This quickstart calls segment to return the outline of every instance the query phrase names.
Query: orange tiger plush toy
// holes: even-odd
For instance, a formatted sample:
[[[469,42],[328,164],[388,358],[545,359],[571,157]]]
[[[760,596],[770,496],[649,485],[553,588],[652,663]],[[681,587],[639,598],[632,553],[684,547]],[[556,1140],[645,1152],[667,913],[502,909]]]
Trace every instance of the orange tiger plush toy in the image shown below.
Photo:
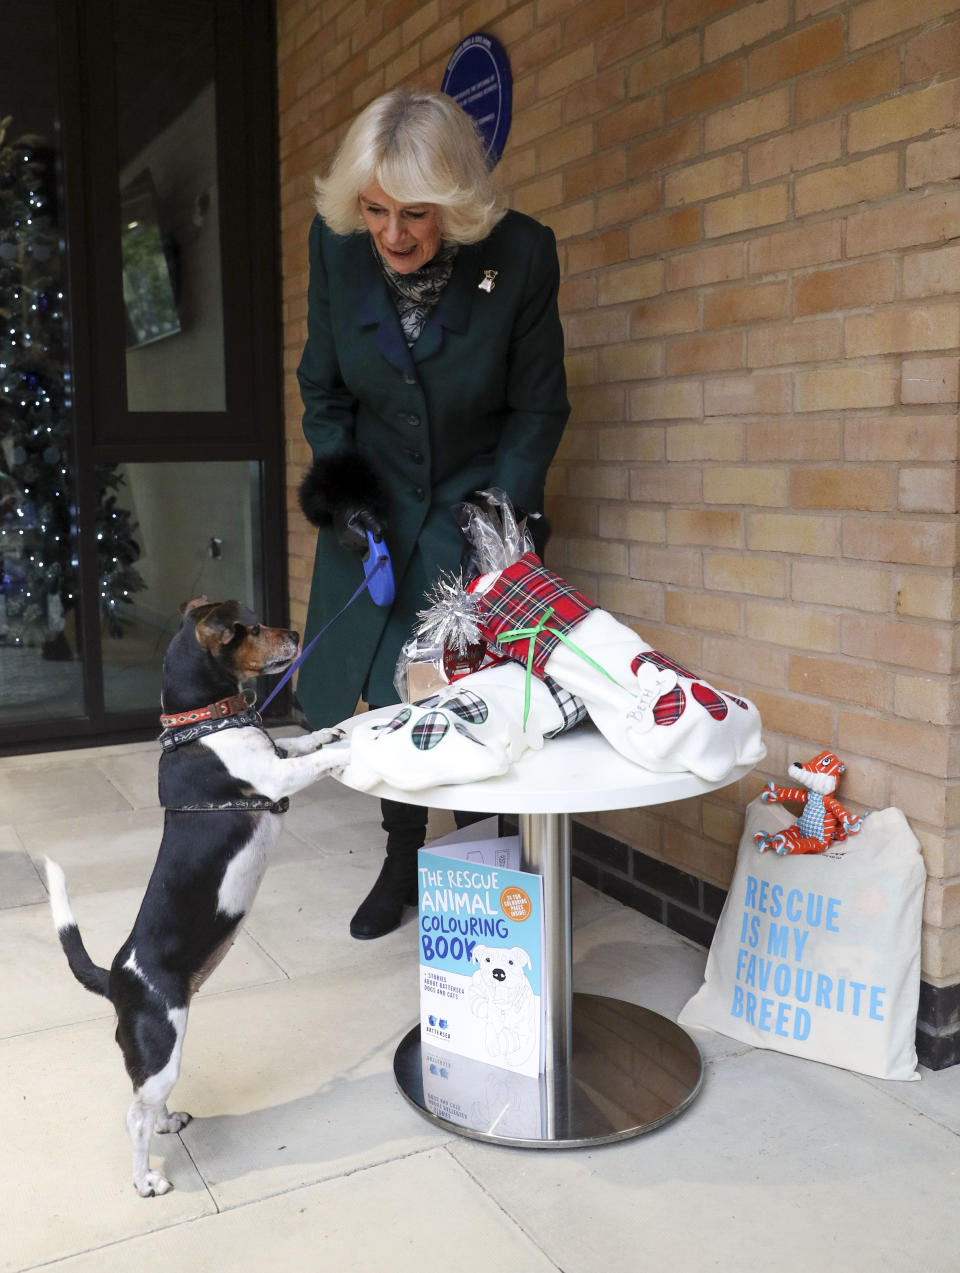
[[[760,797],[764,805],[788,801],[802,804],[804,809],[797,823],[780,831],[771,833],[761,830],[754,835],[754,842],[760,852],[774,850],[778,855],[823,853],[832,843],[842,841],[861,830],[866,814],[855,818],[833,796],[840,776],[846,767],[831,751],[824,751],[808,762],[790,764],[787,775],[803,785],[795,788],[783,788],[769,782]]]

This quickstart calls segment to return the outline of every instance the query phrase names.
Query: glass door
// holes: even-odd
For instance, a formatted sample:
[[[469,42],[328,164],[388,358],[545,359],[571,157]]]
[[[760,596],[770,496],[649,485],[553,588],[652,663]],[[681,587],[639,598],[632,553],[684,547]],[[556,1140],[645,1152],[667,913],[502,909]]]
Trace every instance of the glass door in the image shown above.
[[[157,732],[161,662],[184,601],[199,595],[243,600],[272,623],[284,620],[281,362],[279,317],[272,5],[266,0],[242,6],[215,0],[11,0],[14,32],[0,47],[0,465],[0,748],[6,750]]]
[[[58,72],[55,56],[57,37],[53,0],[13,6],[12,25],[0,47],[0,726],[71,719],[84,716],[84,673],[78,637],[80,612],[75,441],[64,238],[64,205],[59,127]]]

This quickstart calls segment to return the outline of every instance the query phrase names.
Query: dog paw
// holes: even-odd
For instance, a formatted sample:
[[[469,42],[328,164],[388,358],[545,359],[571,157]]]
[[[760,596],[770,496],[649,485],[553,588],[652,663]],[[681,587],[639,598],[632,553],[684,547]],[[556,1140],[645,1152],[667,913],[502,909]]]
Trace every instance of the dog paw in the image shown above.
[[[315,742],[318,748],[325,745],[341,741],[346,737],[346,731],[338,728],[328,728],[315,731],[311,734],[311,740]]]
[[[151,1170],[145,1173],[141,1179],[134,1179],[134,1187],[140,1196],[146,1198],[164,1195],[173,1189],[172,1183],[160,1172]]]
[[[312,757],[316,772],[316,776],[319,777],[333,773],[335,776],[349,764],[349,755],[344,749],[332,750],[318,749]]]
[[[158,1134],[177,1133],[191,1121],[191,1114],[181,1111],[158,1116],[155,1123],[154,1129]]]

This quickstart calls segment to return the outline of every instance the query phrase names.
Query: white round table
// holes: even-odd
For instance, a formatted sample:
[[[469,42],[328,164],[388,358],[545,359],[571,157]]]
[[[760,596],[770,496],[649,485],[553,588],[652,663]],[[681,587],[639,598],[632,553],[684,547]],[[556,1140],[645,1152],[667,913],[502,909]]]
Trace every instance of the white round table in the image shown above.
[[[546,1069],[539,1079],[541,1116],[535,1133],[504,1134],[510,1120],[501,1108],[493,1118],[483,1108],[465,1123],[451,1121],[432,1111],[425,1096],[419,1023],[400,1042],[393,1065],[400,1090],[416,1109],[444,1129],[481,1140],[521,1147],[552,1148],[576,1147],[619,1140],[653,1130],[682,1112],[693,1101],[702,1084],[703,1063],[694,1041],[677,1024],[636,1004],[608,997],[573,993],[571,941],[571,814],[659,804],[700,795],[731,784],[749,773],[751,766],[739,766],[718,782],[707,782],[688,772],[657,774],[637,766],[617,753],[591,723],[584,724],[522,757],[506,774],[481,781],[403,791],[380,783],[368,794],[436,808],[519,815],[522,869],[542,875],[544,934],[544,965],[540,991],[545,1001]],[[392,717],[395,706],[341,723],[348,734],[358,722]]]

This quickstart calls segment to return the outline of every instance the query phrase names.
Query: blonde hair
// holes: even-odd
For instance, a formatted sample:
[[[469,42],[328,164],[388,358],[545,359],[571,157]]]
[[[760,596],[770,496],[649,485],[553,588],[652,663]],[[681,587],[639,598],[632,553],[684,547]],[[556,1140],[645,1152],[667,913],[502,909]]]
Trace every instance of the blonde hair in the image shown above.
[[[428,203],[438,205],[442,237],[446,242],[464,245],[484,240],[505,213],[498,207],[479,136],[469,116],[448,95],[396,89],[376,99],[354,120],[337,152],[326,178],[316,178],[316,209],[332,231],[343,236],[365,228],[359,205],[359,193],[373,183],[399,203]]]

